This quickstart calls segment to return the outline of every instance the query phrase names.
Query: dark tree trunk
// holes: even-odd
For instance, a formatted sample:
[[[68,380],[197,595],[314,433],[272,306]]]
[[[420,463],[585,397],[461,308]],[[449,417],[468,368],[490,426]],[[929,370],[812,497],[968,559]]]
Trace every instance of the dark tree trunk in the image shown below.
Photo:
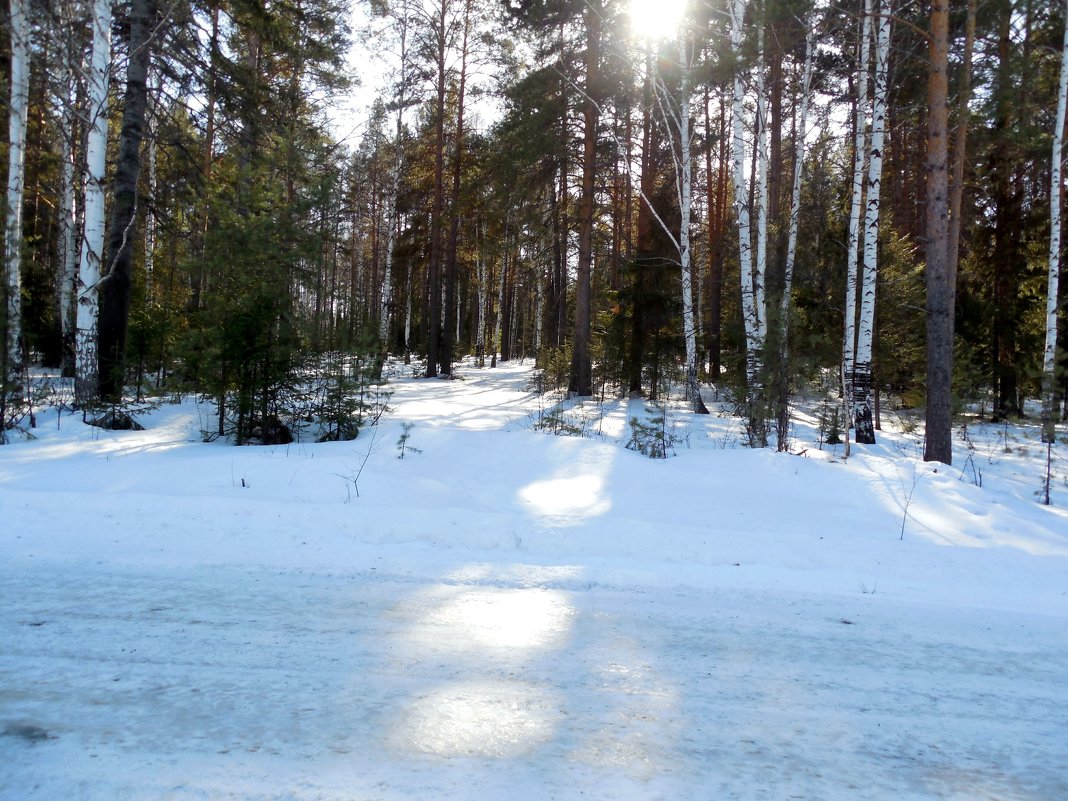
[[[652,248],[652,217],[647,200],[638,203],[637,232],[634,257],[632,261],[634,275],[631,285],[632,304],[630,341],[626,369],[629,394],[637,398],[643,394],[642,379],[647,333],[647,298],[650,284],[649,275],[650,266],[647,261]],[[651,78],[647,76],[643,97],[641,171],[639,181],[640,190],[645,199],[650,199],[654,195],[655,179],[654,160],[652,154],[654,139],[654,128],[651,117],[652,91]],[[651,70],[647,63],[646,75],[651,76]]]
[[[1019,415],[1016,343],[1018,289],[1022,256],[1019,245],[1022,222],[1021,199],[1013,180],[1015,154],[1009,140],[1017,119],[1012,110],[1016,91],[1012,76],[1011,30],[1014,4],[1005,0],[997,8],[1000,15],[998,44],[997,105],[995,128],[997,143],[992,154],[990,167],[995,211],[993,256],[994,315],[992,337],[995,395],[994,419]]]
[[[127,79],[114,187],[108,253],[109,270],[101,284],[101,304],[99,318],[99,350],[100,392],[103,399],[114,402],[121,399],[125,373],[126,345],[132,285],[133,247],[141,145],[143,137],[148,93],[147,84],[156,15],[156,0],[133,0],[130,10],[130,55],[127,66]]]
[[[927,394],[925,460],[952,464],[951,386],[953,367],[953,338],[955,287],[949,272],[948,253],[948,49],[948,0],[933,0],[931,10],[929,48],[927,177],[926,206],[926,260]]]
[[[583,168],[579,215],[579,229],[574,338],[568,391],[570,395],[585,397],[592,395],[591,329],[591,285],[593,254],[593,228],[598,110],[596,101],[599,78],[600,44],[602,15],[600,6],[591,3],[587,6],[585,17],[587,37],[586,66],[586,97],[583,104],[584,131],[583,136]]]

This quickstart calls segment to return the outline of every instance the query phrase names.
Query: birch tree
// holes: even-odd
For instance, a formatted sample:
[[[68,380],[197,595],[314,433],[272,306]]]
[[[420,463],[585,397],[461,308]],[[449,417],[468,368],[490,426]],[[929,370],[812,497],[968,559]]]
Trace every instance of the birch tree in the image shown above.
[[[1057,112],[1053,134],[1050,195],[1050,213],[1051,223],[1049,249],[1047,293],[1045,324],[1045,342],[1043,356],[1043,399],[1042,440],[1051,446],[1055,440],[1056,399],[1055,394],[1055,371],[1057,343],[1059,283],[1061,259],[1061,240],[1062,228],[1061,209],[1063,158],[1063,138],[1068,97],[1068,12],[1066,22],[1061,57]]]
[[[846,294],[844,312],[844,332],[842,358],[843,403],[845,407],[847,421],[852,420],[852,382],[856,349],[857,276],[861,234],[860,223],[864,192],[864,169],[867,150],[867,97],[872,0],[864,0],[858,47],[857,96],[854,117],[854,161],[847,248],[846,273]],[[847,423],[845,451],[848,456],[849,450],[848,422]]]
[[[398,70],[395,88],[395,114],[394,149],[390,180],[390,191],[386,199],[387,207],[386,217],[388,226],[385,252],[384,280],[379,313],[379,341],[383,354],[389,350],[390,312],[393,300],[392,273],[398,221],[397,209],[403,161],[403,139],[404,125],[403,116],[409,105],[408,94],[408,84],[410,80],[409,48],[408,37],[410,21],[407,0],[402,0],[395,19],[398,38]]]
[[[98,289],[101,273],[104,232],[104,179],[107,142],[107,97],[111,52],[111,0],[94,0],[92,23],[92,54],[88,78],[89,126],[86,147],[86,168],[84,194],[84,232],[82,238],[78,280],[78,298],[75,343],[75,404],[83,409],[97,398],[99,393],[99,376],[97,359]]]
[[[780,298],[778,340],[779,348],[776,396],[777,412],[777,449],[783,451],[789,448],[789,388],[788,379],[790,326],[791,322],[793,276],[796,257],[803,168],[809,104],[811,88],[813,55],[815,47],[815,10],[808,23],[803,66],[799,116],[795,135],[793,171],[786,254],[783,270],[782,294]]]
[[[68,376],[73,375],[72,355],[74,312],[73,296],[78,272],[78,259],[79,255],[77,243],[78,211],[75,183],[76,176],[75,169],[76,155],[75,136],[76,114],[76,91],[73,66],[70,61],[72,55],[68,53],[64,58],[63,104],[60,167],[58,254],[56,272],[56,300],[60,334],[63,345],[63,373]]]
[[[796,260],[802,178],[808,115],[810,100],[815,43],[815,12],[809,20],[805,49],[805,58],[802,77],[802,84],[796,141],[794,145],[794,161],[786,261],[784,270],[783,293],[780,302],[780,315],[782,322],[782,353],[786,355],[789,338],[789,326],[794,265]]]
[[[709,413],[701,398],[697,367],[697,317],[694,310],[693,287],[693,270],[690,232],[693,212],[693,134],[692,103],[693,71],[697,48],[692,36],[680,25],[676,38],[677,66],[679,73],[677,91],[671,92],[661,76],[657,82],[659,106],[666,123],[677,137],[671,136],[671,150],[675,166],[676,188],[680,212],[680,226],[678,240],[671,237],[679,255],[681,295],[686,373],[685,397],[693,412],[703,414]]]
[[[891,8],[886,2],[878,15],[873,98],[863,243],[863,271],[860,295],[860,313],[857,334],[857,347],[849,383],[852,390],[852,409],[856,443],[861,444],[874,444],[872,362],[877,277],[878,273],[878,244],[880,224],[881,179],[887,107],[887,83],[888,61],[891,27]]]
[[[764,403],[763,372],[763,352],[765,345],[767,325],[764,303],[763,275],[759,271],[759,263],[754,266],[752,235],[745,170],[744,104],[745,90],[742,63],[743,22],[745,11],[745,0],[731,0],[728,10],[729,14],[731,50],[735,65],[733,82],[731,152],[734,189],[734,210],[738,231],[742,314],[745,337],[747,393],[746,404],[749,421],[749,445],[762,447],[766,445],[767,437],[762,407]]]
[[[10,0],[10,54],[9,155],[5,237],[6,305],[5,317],[4,370],[0,375],[0,386],[9,378],[15,383],[21,367],[22,312],[21,303],[21,281],[22,219],[25,169],[25,150],[29,93],[30,0]]]

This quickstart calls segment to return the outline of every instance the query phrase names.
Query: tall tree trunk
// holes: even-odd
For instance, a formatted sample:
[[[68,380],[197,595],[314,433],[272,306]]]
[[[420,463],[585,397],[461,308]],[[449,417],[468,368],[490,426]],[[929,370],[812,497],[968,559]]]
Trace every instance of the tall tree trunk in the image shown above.
[[[727,183],[726,148],[727,126],[724,97],[720,95],[717,143],[717,163],[714,173],[711,148],[713,133],[709,104],[709,95],[706,87],[705,102],[706,139],[709,144],[706,150],[706,172],[709,216],[708,223],[708,279],[709,289],[708,330],[709,370],[712,382],[719,382],[721,362],[723,245],[726,232],[726,203]]]
[[[631,290],[632,302],[631,327],[627,368],[628,390],[631,397],[642,397],[642,377],[648,328],[647,313],[647,296],[652,266],[647,262],[652,246],[652,209],[647,200],[655,190],[656,171],[653,155],[656,133],[652,120],[651,109],[653,101],[653,62],[651,50],[647,50],[642,109],[642,140],[639,191],[643,199],[638,206],[633,285]]]
[[[192,309],[202,308],[209,281],[209,276],[205,256],[206,239],[210,221],[210,205],[207,201],[208,191],[213,171],[216,127],[215,123],[217,100],[217,62],[219,58],[220,12],[218,2],[213,2],[211,10],[211,30],[208,46],[208,73],[206,77],[205,120],[205,133],[201,158],[201,206],[192,249],[198,258],[199,263],[190,276],[191,292],[189,304]]]
[[[104,230],[104,182],[107,142],[107,96],[111,47],[111,8],[109,0],[95,0],[93,15],[93,40],[88,92],[90,124],[86,147],[86,171],[84,195],[84,228],[79,269],[75,353],[75,405],[83,409],[99,398],[99,373],[97,355],[97,330],[99,305],[98,286],[101,277]]]
[[[794,157],[789,224],[780,311],[782,333],[781,340],[784,356],[788,347],[790,314],[792,305],[792,289],[799,223],[800,205],[808,113],[810,102],[812,74],[815,46],[815,17],[810,20],[806,41],[805,58],[803,69],[799,119],[794,144]]]
[[[101,282],[101,305],[99,321],[99,344],[100,392],[103,399],[114,401],[121,399],[125,374],[126,344],[132,285],[133,249],[132,241],[135,231],[141,152],[148,93],[147,82],[156,16],[156,0],[132,0],[130,11],[130,54],[127,65],[127,80],[114,188],[108,255],[110,266],[107,274]]]
[[[969,119],[970,113],[969,109],[971,94],[973,56],[976,26],[977,0],[968,0],[965,30],[965,40],[961,78],[961,86],[958,99],[957,123],[953,151],[952,174],[949,198],[949,229],[948,258],[949,272],[955,285],[959,259],[959,251],[964,182],[964,170]]]
[[[1020,90],[1016,83],[1013,62],[1012,33],[1017,8],[1011,0],[1001,0],[996,5],[999,22],[994,133],[995,139],[990,167],[993,199],[995,208],[993,255],[994,274],[993,278],[994,300],[993,343],[994,380],[996,397],[995,418],[1012,417],[1021,414],[1018,387],[1018,358],[1016,336],[1018,317],[1020,276],[1025,257],[1022,251],[1020,233],[1023,224],[1022,195],[1013,178],[1020,156],[1012,140],[1020,121],[1024,119],[1021,113],[1014,113],[1014,104],[1019,102]]]
[[[875,332],[875,306],[878,271],[878,244],[880,224],[881,181],[886,120],[888,63],[891,27],[891,10],[889,2],[885,2],[880,11],[876,28],[875,78],[874,85],[865,216],[864,220],[863,273],[860,294],[860,313],[857,334],[857,347],[851,381],[853,401],[853,424],[855,428],[855,441],[859,444],[874,444],[876,440],[873,416],[872,357]]]
[[[440,0],[435,32],[436,90],[433,189],[430,226],[430,245],[427,294],[427,362],[425,376],[429,378],[437,376],[441,353],[442,300],[442,219],[444,212],[444,189],[445,113],[447,73],[448,18],[449,0]]]
[[[848,427],[853,421],[852,407],[854,366],[857,343],[856,327],[858,266],[861,243],[861,210],[863,203],[865,157],[867,153],[867,96],[872,5],[872,0],[864,0],[858,47],[857,94],[854,118],[854,158],[852,192],[848,232],[846,271],[846,297],[844,311],[844,331],[842,369],[843,383],[843,402],[846,412],[847,428],[845,435],[847,456],[849,451],[849,438]]]
[[[73,300],[78,271],[78,248],[77,244],[78,214],[75,185],[76,144],[77,140],[76,130],[77,118],[75,112],[76,93],[73,66],[69,60],[74,57],[68,53],[65,57],[66,64],[64,68],[68,86],[67,103],[63,111],[61,144],[58,254],[56,275],[58,328],[62,344],[62,374],[67,377],[73,377],[74,304]]]
[[[383,287],[379,312],[379,346],[383,355],[389,351],[390,311],[393,304],[393,273],[394,251],[399,226],[397,209],[403,163],[403,115],[407,104],[406,95],[408,76],[408,27],[409,21],[407,0],[402,0],[398,11],[400,64],[396,92],[396,111],[390,191],[387,200],[387,222],[388,226],[385,255]]]
[[[680,263],[682,312],[686,370],[686,399],[694,413],[709,414],[700,395],[697,367],[697,327],[693,299],[693,277],[690,236],[692,213],[692,124],[691,111],[692,93],[691,74],[696,48],[690,36],[680,30],[677,41],[680,74],[677,103],[664,102],[665,107],[673,117],[679,133],[679,147],[677,155],[677,169],[680,217],[678,249]]]
[[[757,30],[757,56],[755,85],[757,116],[757,135],[755,172],[757,181],[755,189],[756,209],[756,229],[755,258],[753,272],[754,294],[759,323],[758,330],[761,343],[766,342],[768,325],[766,296],[767,292],[768,262],[767,250],[768,244],[769,177],[768,122],[765,73],[766,68],[765,49],[765,28],[762,21]]]
[[[22,338],[21,278],[22,221],[25,167],[25,149],[29,95],[30,20],[30,0],[10,0],[10,42],[11,48],[10,71],[9,138],[9,163],[6,202],[5,251],[5,291],[6,299],[4,321],[5,340],[4,345],[3,369],[0,373],[0,388],[10,379],[15,384],[22,366],[21,342]],[[0,420],[0,441],[2,441],[4,420]]]
[[[454,150],[452,166],[450,228],[445,257],[444,283],[445,287],[445,316],[444,333],[440,350],[440,373],[451,376],[455,346],[458,339],[457,285],[459,224],[460,220],[460,196],[463,165],[465,94],[467,75],[468,43],[471,22],[472,0],[465,0],[459,81],[457,92],[457,119],[453,146]]]
[[[145,278],[145,290],[146,302],[150,302],[153,294],[155,255],[157,233],[155,204],[158,185],[157,134],[157,113],[158,95],[154,95],[149,87],[148,107],[146,111],[147,158],[148,162],[147,191],[145,218],[144,256]]]
[[[792,290],[799,222],[800,202],[809,103],[810,99],[815,30],[815,17],[810,20],[807,36],[802,80],[799,121],[794,133],[794,148],[793,171],[787,243],[783,271],[782,293],[780,298],[778,338],[779,344],[777,401],[778,409],[777,428],[778,432],[777,447],[780,451],[788,448],[789,402],[789,340],[792,305]]]
[[[476,340],[476,353],[479,368],[485,367],[486,333],[486,317],[488,308],[489,292],[489,270],[485,261],[483,249],[484,245],[484,239],[481,228],[478,228],[477,257],[476,266],[478,286],[478,320]]]
[[[1066,8],[1064,39],[1062,49],[1056,120],[1053,134],[1050,193],[1050,209],[1051,227],[1048,262],[1048,271],[1042,392],[1043,407],[1042,424],[1042,440],[1050,445],[1055,442],[1056,400],[1055,372],[1058,334],[1058,309],[1062,226],[1061,209],[1063,162],[1063,144],[1066,110],[1068,99],[1068,8]]]
[[[596,99],[598,94],[602,9],[599,3],[590,2],[586,7],[585,20],[587,36],[585,94],[583,105],[584,130],[583,135],[583,167],[579,214],[578,260],[577,266],[574,339],[568,390],[569,395],[583,397],[592,396],[591,327],[591,285],[593,258],[593,229],[598,109]]]
[[[758,291],[759,275],[753,261],[752,237],[745,174],[745,146],[743,120],[744,106],[744,85],[741,65],[745,0],[731,0],[729,8],[731,49],[736,63],[733,84],[731,153],[734,176],[734,208],[739,236],[739,252],[742,313],[746,345],[747,412],[750,421],[749,440],[751,446],[763,448],[766,444],[766,433],[763,421],[764,388],[762,384],[764,339],[762,332],[766,330],[765,311],[760,304],[764,291]]]
[[[948,0],[932,0],[929,41],[927,180],[926,201],[926,268],[927,388],[925,460],[952,463],[951,385],[953,368],[954,287],[948,269],[948,79]]]

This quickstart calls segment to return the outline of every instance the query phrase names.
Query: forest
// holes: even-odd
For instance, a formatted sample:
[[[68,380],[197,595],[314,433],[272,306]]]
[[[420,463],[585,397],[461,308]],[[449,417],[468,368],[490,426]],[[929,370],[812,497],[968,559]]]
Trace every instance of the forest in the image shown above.
[[[37,365],[73,378],[73,408],[118,422],[123,406],[162,391],[199,394],[217,401],[217,436],[239,443],[283,441],[294,421],[311,414],[329,418],[331,438],[353,437],[386,355],[401,357],[421,376],[449,378],[465,356],[488,368],[513,359],[536,359],[544,385],[580,397],[609,393],[657,400],[678,391],[695,414],[706,411],[701,393],[733,398],[752,447],[785,443],[793,398],[816,387],[834,397],[857,443],[875,442],[882,403],[926,409],[926,459],[950,463],[953,416],[966,407],[997,421],[1041,413],[1045,442],[1068,411],[1068,362],[1057,344],[1061,247],[1062,154],[1068,67],[1065,6],[1037,0],[710,1],[648,5],[594,0],[369,0],[355,9],[340,0],[9,0],[1,68],[8,107],[0,412],[2,434],[32,425]],[[358,91],[371,100],[360,120],[339,119],[338,109]]]

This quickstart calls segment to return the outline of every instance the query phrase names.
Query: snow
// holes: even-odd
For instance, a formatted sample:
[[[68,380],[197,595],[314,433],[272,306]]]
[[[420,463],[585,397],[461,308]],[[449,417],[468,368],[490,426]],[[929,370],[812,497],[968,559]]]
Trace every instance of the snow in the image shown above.
[[[189,398],[143,417],[145,432],[105,432],[55,410],[40,413],[37,439],[0,447],[0,799],[286,799],[735,799],[1054,800],[1068,798],[1068,471],[1058,457],[1052,507],[1038,503],[1045,456],[1033,427],[971,423],[957,440],[954,467],[924,464],[906,424],[850,456],[817,443],[814,418],[799,414],[792,455],[740,448],[740,423],[729,415],[697,418],[669,409],[675,456],[654,461],[625,448],[630,416],[645,414],[640,400],[557,406],[529,390],[530,365],[506,364],[493,370],[465,366],[462,381],[394,380],[390,415],[354,442],[242,448],[200,441],[214,410]],[[553,436],[536,428],[554,410],[587,436]],[[394,443],[411,423],[404,459]]]

